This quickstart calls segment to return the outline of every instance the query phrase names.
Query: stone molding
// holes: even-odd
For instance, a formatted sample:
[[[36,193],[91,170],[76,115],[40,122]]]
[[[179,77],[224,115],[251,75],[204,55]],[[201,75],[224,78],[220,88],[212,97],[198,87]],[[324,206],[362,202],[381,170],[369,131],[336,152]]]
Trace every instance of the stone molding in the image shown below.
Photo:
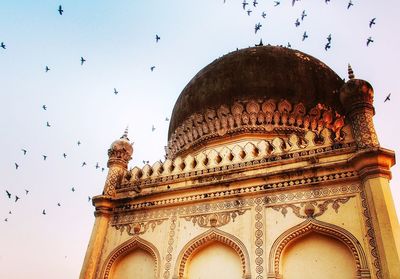
[[[250,267],[250,262],[248,253],[246,248],[242,241],[233,235],[220,230],[216,228],[212,228],[207,231],[201,234],[190,241],[185,245],[179,254],[176,263],[175,272],[173,278],[179,279],[184,278],[184,274],[187,262],[192,254],[196,253],[198,250],[212,242],[218,241],[232,248],[237,253],[240,258],[242,266],[243,278],[251,278]]]
[[[155,270],[156,278],[159,278],[160,272],[160,255],[157,249],[154,245],[138,236],[134,236],[133,238],[123,243],[114,249],[109,255],[105,261],[101,275],[101,279],[109,279],[111,275],[111,271],[114,264],[120,259],[126,255],[130,252],[136,249],[143,249],[151,255],[155,261]]]
[[[269,263],[268,270],[269,268],[268,278],[272,279],[275,278],[281,278],[280,270],[281,268],[280,263],[282,254],[286,246],[291,242],[313,232],[328,236],[338,240],[348,247],[354,258],[357,273],[356,278],[371,278],[366,257],[363,249],[359,241],[348,231],[335,225],[313,219],[314,218],[308,218],[308,219],[284,232],[276,239],[271,248],[269,258]]]
[[[308,131],[312,131],[318,134],[325,128],[330,129],[335,135],[335,140],[338,141],[342,139],[341,130],[345,122],[343,116],[320,104],[310,109],[307,114],[306,108],[302,103],[292,104],[287,100],[282,100],[278,101],[273,99],[263,100],[254,100],[249,100],[237,101],[230,107],[223,105],[216,109],[208,109],[203,113],[196,113],[187,118],[171,135],[166,150],[168,158],[174,158],[184,152],[197,146],[204,145],[206,141],[217,139],[227,135],[231,136],[236,134],[247,133],[271,133],[282,132],[287,134],[294,133],[303,134]]]
[[[196,224],[200,227],[204,228],[219,227],[223,226],[231,222],[235,222],[235,220],[238,216],[242,215],[248,210],[250,209],[246,208],[246,209],[240,208],[242,209],[237,209],[229,211],[216,212],[210,213],[193,215],[185,216],[181,216],[181,218],[183,218],[187,221],[191,221],[195,227]]]

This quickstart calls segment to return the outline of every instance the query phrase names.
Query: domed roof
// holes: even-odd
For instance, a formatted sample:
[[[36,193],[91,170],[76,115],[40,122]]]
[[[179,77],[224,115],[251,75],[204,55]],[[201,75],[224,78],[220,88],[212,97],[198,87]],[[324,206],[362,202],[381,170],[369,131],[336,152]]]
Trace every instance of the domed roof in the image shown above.
[[[236,101],[241,101],[251,99],[271,99],[280,100],[285,99],[292,103],[303,103],[306,109],[311,108],[320,103],[340,113],[344,111],[339,99],[339,91],[344,82],[334,71],[316,58],[299,51],[283,47],[264,46],[244,49],[232,52],[216,60],[197,73],[182,91],[175,104],[171,117],[168,136],[169,140],[176,129],[190,116],[195,113],[201,113],[210,108],[216,108],[222,105],[230,106]]]

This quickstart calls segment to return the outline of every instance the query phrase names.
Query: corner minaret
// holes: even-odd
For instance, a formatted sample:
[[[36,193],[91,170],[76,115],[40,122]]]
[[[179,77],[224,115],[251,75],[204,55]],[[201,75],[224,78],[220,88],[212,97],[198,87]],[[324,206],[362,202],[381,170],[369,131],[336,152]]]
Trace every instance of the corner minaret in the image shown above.
[[[103,194],[99,196],[95,196],[92,200],[95,207],[95,221],[92,233],[85,257],[82,269],[80,275],[80,279],[94,279],[98,270],[99,262],[106,237],[107,231],[112,213],[113,206],[113,199],[116,193],[116,189],[120,184],[124,176],[127,172],[128,163],[131,159],[133,151],[132,143],[130,143],[128,136],[128,129],[127,127],[124,133],[119,140],[117,140],[112,143],[108,151],[109,159],[107,165],[109,169],[105,185],[104,186]]]
[[[343,85],[340,91],[340,100],[346,111],[348,117],[350,118],[352,129],[358,148],[378,147],[379,144],[372,119],[375,113],[373,105],[373,98],[374,94],[372,86],[367,81],[359,79],[355,79],[353,71],[349,63],[348,70],[349,80]]]
[[[121,138],[113,142],[110,147],[108,151],[109,160],[108,161],[107,166],[109,169],[107,178],[105,183],[104,190],[103,194],[107,196],[115,196],[116,187],[121,183],[123,177],[127,171],[128,162],[132,159],[133,147],[129,140],[128,135],[128,126]]]

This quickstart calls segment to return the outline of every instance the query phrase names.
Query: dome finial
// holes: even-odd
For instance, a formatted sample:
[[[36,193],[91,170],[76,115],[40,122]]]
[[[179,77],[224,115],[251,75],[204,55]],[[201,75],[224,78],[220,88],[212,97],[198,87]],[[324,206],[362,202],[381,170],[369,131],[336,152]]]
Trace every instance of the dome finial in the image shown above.
[[[353,70],[349,62],[348,67],[348,75],[349,79],[354,79],[355,78]]]
[[[128,134],[128,127],[130,126],[127,126],[123,134],[120,139],[125,139],[129,141]]]

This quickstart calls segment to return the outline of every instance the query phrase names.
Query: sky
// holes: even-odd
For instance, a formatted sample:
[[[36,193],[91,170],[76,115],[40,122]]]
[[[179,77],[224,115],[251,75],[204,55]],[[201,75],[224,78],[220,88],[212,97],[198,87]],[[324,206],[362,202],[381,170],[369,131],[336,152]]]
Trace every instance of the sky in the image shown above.
[[[333,69],[341,77],[347,79],[347,64],[351,63],[356,77],[369,81],[374,88],[376,113],[374,121],[381,146],[399,153],[400,131],[397,127],[399,100],[398,66],[400,61],[398,23],[399,2],[394,0],[382,1],[352,0],[353,6],[347,9],[348,0],[330,0],[299,1],[281,0],[277,7],[272,0],[259,0],[256,8],[251,3],[243,10],[241,0],[206,0],[198,1],[172,0],[166,1],[40,0],[0,0],[0,43],[4,42],[6,49],[0,48],[0,146],[4,147],[0,159],[0,278],[16,279],[25,278],[54,278],[63,279],[78,278],[94,221],[93,207],[88,198],[102,193],[106,176],[107,150],[112,142],[121,136],[125,128],[129,125],[129,137],[134,143],[134,152],[129,167],[143,166],[143,161],[163,160],[169,122],[164,119],[170,117],[175,101],[184,87],[197,72],[217,58],[237,48],[251,47],[262,39],[264,44],[287,45],[316,57]],[[400,169],[396,164],[392,169],[391,187],[397,212],[400,216]],[[307,15],[297,28],[294,23],[304,9]],[[324,48],[330,33],[332,37],[331,48],[326,52]],[[255,35],[254,27],[258,22],[263,26]],[[367,48],[366,41],[370,35],[374,41]],[[369,27],[371,18],[376,18],[376,24]],[[302,42],[302,35],[306,31],[309,37]],[[64,12],[61,16],[57,10],[61,4]],[[390,92],[392,100],[383,102]],[[154,40],[157,33],[161,38],[158,43]],[[7,197],[6,190],[11,193],[11,200]],[[260,16],[264,10],[266,14],[265,19]],[[81,56],[87,61],[81,65]],[[247,9],[253,10],[248,17]],[[22,149],[28,150],[24,156]]]

